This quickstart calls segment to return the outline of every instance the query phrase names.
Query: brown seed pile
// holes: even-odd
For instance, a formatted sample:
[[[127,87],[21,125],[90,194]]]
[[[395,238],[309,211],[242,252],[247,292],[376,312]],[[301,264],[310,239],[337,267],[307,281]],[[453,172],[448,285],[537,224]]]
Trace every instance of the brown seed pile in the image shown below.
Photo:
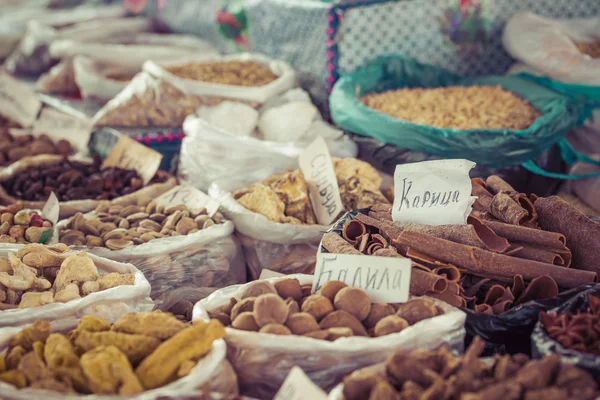
[[[360,289],[348,286],[341,281],[329,281],[322,288],[319,294],[311,294],[312,284],[301,285],[296,278],[281,279],[273,284],[266,281],[255,281],[248,285],[242,294],[239,301],[234,298],[226,305],[210,313],[211,318],[219,319],[224,325],[241,330],[280,335],[300,335],[323,340],[333,341],[339,338],[355,336],[378,337],[398,332],[422,320],[434,317],[442,313],[432,301],[423,298],[415,299],[403,304],[372,303],[367,293]]]
[[[192,234],[215,224],[224,221],[222,216],[218,211],[212,218],[207,215],[206,210],[195,213],[191,211],[184,205],[173,206],[167,208],[152,201],[146,206],[131,205],[127,206],[112,204],[108,202],[100,204],[96,209],[96,217],[88,220],[80,213],[75,214],[68,222],[66,228],[60,231],[60,242],[69,245],[85,245],[89,247],[106,247],[112,250],[120,250],[130,246],[142,244],[157,239],[168,237]]]
[[[455,356],[444,347],[438,350],[422,351],[398,351],[383,364],[379,364],[359,370],[344,379],[343,395],[346,400],[434,399],[445,400],[455,399],[468,400],[502,399],[511,400],[547,400],[570,399],[591,400],[597,397],[597,385],[592,376],[587,372],[573,365],[561,362],[561,357],[556,354],[533,360],[524,354],[506,355],[498,355],[494,358],[479,358],[484,351],[485,342],[476,336],[472,343],[462,356]]]
[[[526,129],[540,116],[539,112],[526,101],[510,91],[506,91],[499,86],[474,86],[468,87],[454,86],[439,88],[429,88],[401,89],[369,94],[361,97],[361,101],[370,108],[403,120],[418,124],[433,126],[438,128],[465,129],[502,129],[521,130]]]
[[[596,40],[598,41],[588,42],[575,42],[576,47],[577,47],[580,52],[589,56],[594,59],[596,59],[600,58],[600,40]]]
[[[171,73],[181,78],[213,83],[241,86],[251,86],[253,87],[265,85],[279,78],[269,68],[255,62],[245,61],[226,61],[224,62],[196,63],[190,63],[182,65],[168,67],[167,70]]]
[[[0,129],[0,166],[5,166],[17,161],[26,156],[30,156],[42,154],[58,154],[67,156],[74,152],[70,143],[66,140],[62,139],[55,142],[47,135],[43,134],[36,137],[32,135],[13,136],[5,129]]]

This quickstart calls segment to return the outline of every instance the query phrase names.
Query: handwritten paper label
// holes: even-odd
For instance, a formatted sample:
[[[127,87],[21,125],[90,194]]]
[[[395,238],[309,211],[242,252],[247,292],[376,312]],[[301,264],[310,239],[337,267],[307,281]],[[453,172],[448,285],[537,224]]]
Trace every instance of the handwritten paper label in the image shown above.
[[[271,278],[275,278],[285,276],[284,274],[280,273],[267,269],[263,269],[258,279],[259,280],[265,280]]]
[[[397,165],[394,176],[394,185],[395,195],[392,215],[393,221],[411,222],[432,225],[455,224],[462,224],[466,223],[465,215],[469,215],[471,204],[471,183],[468,172],[476,165],[472,162],[461,158],[452,160],[438,160],[407,164]]]
[[[153,178],[159,167],[163,156],[158,152],[143,145],[125,135],[121,135],[119,139],[102,165],[102,168],[111,167],[111,166],[136,170],[146,184]]]
[[[343,209],[339,188],[332,161],[325,141],[319,137],[309,145],[299,157],[299,164],[306,181],[312,206],[319,224],[328,225],[332,223]]]
[[[48,220],[54,225],[58,222],[60,209],[60,204],[58,199],[54,192],[51,193],[42,210],[41,215]]]
[[[186,205],[191,211],[198,212],[205,208],[208,215],[211,217],[219,210],[220,204],[209,196],[201,191],[189,185],[181,185],[173,188],[160,196],[156,199],[156,203],[167,207],[181,205]]]
[[[25,128],[31,127],[36,119],[41,106],[41,102],[34,92],[25,87],[19,82],[5,73],[0,73],[0,115],[10,120],[18,123]]]
[[[411,259],[401,258],[379,257],[359,255],[318,253],[312,289],[313,293],[317,292],[327,281],[336,280],[342,281],[351,286],[362,289],[369,294],[373,301],[392,303],[404,302],[408,300],[411,274]]]
[[[46,134],[54,139],[63,139],[68,140],[77,150],[82,150],[87,148],[92,129],[92,122],[88,119],[84,119],[64,113],[48,107],[42,109],[39,117],[35,122],[33,126],[32,133],[36,135],[42,134]]]
[[[313,383],[300,367],[294,366],[290,371],[283,384],[275,396],[273,400],[327,400],[327,394],[321,389]]]

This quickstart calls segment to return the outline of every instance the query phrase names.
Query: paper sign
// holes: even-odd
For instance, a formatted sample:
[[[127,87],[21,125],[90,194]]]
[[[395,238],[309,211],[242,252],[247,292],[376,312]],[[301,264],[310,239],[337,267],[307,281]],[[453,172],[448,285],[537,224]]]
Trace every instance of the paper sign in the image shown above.
[[[380,257],[360,255],[318,253],[314,276],[312,291],[316,293],[327,281],[336,280],[342,281],[350,286],[362,289],[376,302],[395,303],[405,302],[408,300],[411,274],[411,260],[406,258],[390,257]]]
[[[218,211],[220,204],[209,196],[201,191],[189,185],[181,185],[173,188],[160,196],[156,199],[156,203],[167,207],[179,205],[185,205],[192,211],[198,212],[204,208],[207,210],[207,214],[211,217]]]
[[[51,193],[43,208],[40,215],[50,221],[54,226],[58,222],[60,209],[60,204],[58,199],[54,192]]]
[[[146,184],[153,178],[159,167],[163,156],[155,150],[149,148],[122,134],[110,153],[102,164],[102,168],[111,167],[111,166],[136,170]]]
[[[343,206],[340,195],[339,188],[332,161],[325,141],[319,137],[309,145],[299,157],[299,164],[306,181],[311,201],[318,223],[324,225],[328,225],[332,223],[343,210]]]
[[[63,113],[51,108],[43,108],[38,119],[33,126],[32,133],[36,135],[42,134],[46,134],[55,140],[62,139],[68,140],[77,150],[82,150],[87,148],[92,129],[92,125],[90,119],[84,119]]]
[[[273,400],[327,400],[327,395],[324,391],[314,384],[301,368],[294,366],[290,371],[283,384],[275,396]]]
[[[270,269],[263,269],[258,279],[259,280],[265,280],[271,278],[275,278],[285,276],[285,274],[284,274],[269,270]]]
[[[476,164],[472,162],[461,158],[451,160],[438,160],[399,165],[396,166],[394,177],[394,187],[395,195],[392,216],[393,221],[411,222],[432,225],[455,224],[464,224],[471,207],[471,184],[469,172]]]
[[[41,106],[41,102],[34,92],[25,87],[12,77],[5,73],[0,73],[0,115],[10,120],[18,123],[25,128],[31,127],[36,119]]]

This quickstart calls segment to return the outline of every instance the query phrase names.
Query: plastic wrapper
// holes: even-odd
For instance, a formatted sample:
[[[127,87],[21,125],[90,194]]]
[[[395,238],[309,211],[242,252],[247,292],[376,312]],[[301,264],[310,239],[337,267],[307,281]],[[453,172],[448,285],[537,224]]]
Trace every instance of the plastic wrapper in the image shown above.
[[[45,93],[59,93],[66,96],[77,97],[79,96],[79,89],[75,80],[74,65],[74,61],[71,59],[65,59],[53,67],[46,73],[39,77],[35,84],[36,90]]]
[[[207,190],[212,182],[219,181],[229,181],[242,179],[249,184],[256,182],[273,173],[293,168],[297,168],[299,156],[314,138],[299,142],[279,142],[264,140],[254,137],[241,137],[223,130],[200,117],[191,114],[185,120],[183,128],[186,135],[182,142],[179,160],[178,177],[182,181],[203,190]],[[326,143],[332,156],[341,158],[356,157],[358,152],[356,144],[341,131],[337,131],[337,136],[325,136]],[[323,121],[317,121],[327,126]]]
[[[600,28],[600,18],[581,18],[556,20],[544,18],[530,12],[524,12],[515,15],[509,19],[504,29],[502,40],[506,50],[511,56],[540,71],[546,76],[563,82],[590,85],[600,85],[600,59],[594,59],[582,53],[576,46],[576,42],[585,43],[599,40],[598,35]]]
[[[230,190],[239,189],[258,180],[263,179],[276,171],[264,171],[266,173],[256,180],[250,179],[242,184],[241,182],[234,186],[230,183],[216,182],[210,186],[209,194],[220,203],[223,214],[235,224],[237,235],[241,242],[248,270],[248,277],[250,281],[258,278],[264,268],[284,274],[302,273],[307,274],[313,273],[316,261],[316,250],[323,234],[329,226],[319,225],[303,225],[272,222],[262,215],[251,211],[245,208],[234,199]]]
[[[84,247],[72,247],[77,250],[84,250],[95,255],[133,264],[141,271],[152,286],[151,296],[159,308],[167,310],[180,299],[195,302],[207,296],[219,288],[246,282],[246,270],[243,255],[239,243],[233,234],[234,226],[230,220],[221,224],[217,224],[192,234],[158,239],[142,244],[115,251],[101,247],[88,248]],[[63,228],[67,221],[60,221],[56,229]]]
[[[344,338],[331,342],[300,336],[275,336],[226,328],[228,352],[228,358],[237,372],[241,393],[264,399],[273,397],[285,379],[292,367],[296,365],[301,368],[315,384],[328,391],[332,388],[345,376],[357,369],[383,361],[395,350],[433,349],[446,344],[451,350],[462,351],[464,335],[464,312],[432,298],[445,314],[419,322],[401,332],[377,338],[356,337]],[[231,297],[239,297],[244,286],[240,285],[219,290],[194,306],[193,319],[208,319],[208,312],[228,303]],[[303,284],[312,283],[313,276],[301,275],[293,275]],[[267,281],[273,282],[283,278],[271,278]]]
[[[415,151],[423,152],[440,157],[469,159],[479,164],[497,168],[520,164],[537,157],[563,138],[570,130],[582,124],[592,112],[593,106],[585,101],[575,101],[566,96],[545,87],[535,82],[535,77],[511,77],[495,76],[479,78],[463,78],[438,67],[418,63],[400,56],[384,56],[355,72],[344,76],[336,82],[330,98],[331,114],[337,125],[346,130]],[[359,97],[365,94],[406,87],[444,87],[453,85],[469,86],[476,85],[500,85],[503,89],[513,92],[530,103],[541,115],[528,129],[518,131],[503,129],[472,129],[466,130],[444,129],[407,122],[371,109],[360,101]]]
[[[90,294],[80,299],[72,300],[66,303],[53,303],[38,307],[23,309],[13,309],[0,312],[0,327],[19,326],[32,323],[36,320],[46,320],[50,321],[71,318],[79,318],[85,315],[91,315],[112,322],[124,315],[131,312],[137,312],[150,311],[154,308],[154,304],[150,298],[150,284],[141,272],[132,265],[118,262],[104,258],[88,253],[101,274],[107,274],[112,272],[127,273],[133,273],[135,277],[134,285],[123,285]],[[23,245],[2,245],[0,249],[0,256],[6,257],[8,253],[18,251]]]
[[[540,320],[535,325],[531,336],[532,356],[537,358],[556,353],[560,355],[563,362],[576,365],[578,367],[586,370],[592,374],[597,381],[600,381],[600,357],[590,353],[586,353],[565,348],[560,344],[549,336],[545,330]],[[559,315],[564,312],[586,312],[589,308],[588,295],[600,296],[600,284],[588,285],[572,295],[573,296],[560,303],[555,303],[556,308],[545,310]]]
[[[18,45],[6,60],[5,67],[10,73],[21,74],[37,75],[49,69],[55,61],[48,51],[51,43],[56,39],[63,37],[77,37],[81,40],[91,40],[114,35],[124,34],[137,30],[148,30],[150,26],[148,20],[143,18],[137,19],[122,20],[114,19],[124,14],[124,9],[119,5],[106,7],[96,7],[84,6],[66,10],[43,10],[43,13],[31,15],[24,14],[21,18],[14,16],[10,21],[11,26],[19,26],[19,20],[22,27],[26,27],[24,34]],[[91,21],[106,19],[108,21]],[[69,27],[61,29],[64,25]]]
[[[177,183],[174,177],[162,171],[156,172],[161,175],[166,179],[160,183],[150,184],[133,193],[113,199],[114,203],[127,203],[132,201],[136,202],[136,199],[147,199],[147,202],[174,187]],[[37,155],[39,156],[27,157],[12,164],[8,167],[0,170],[0,182],[1,182],[33,166],[48,165],[53,165],[61,162],[64,157],[57,155]],[[85,200],[77,200],[65,201],[60,203],[60,218],[66,218],[73,215],[78,212],[83,213],[94,210],[101,200],[87,199]],[[41,201],[23,201],[13,197],[9,194],[0,185],[0,205],[8,205],[19,202],[24,204],[24,208],[36,209],[40,209],[44,206],[45,202]]]
[[[201,398],[203,392],[220,392],[226,394],[237,394],[237,384],[235,374],[232,374],[230,366],[226,359],[226,345],[224,339],[219,339],[213,342],[211,351],[202,358],[198,362],[188,375],[164,386],[135,395],[126,396],[130,399],[141,400],[153,400],[169,398],[183,398],[187,396],[194,396],[194,398]],[[23,389],[18,389],[8,383],[0,382],[0,388],[4,400],[23,400],[40,397],[43,393],[43,398],[51,400],[69,400],[81,399],[82,395],[70,395],[58,392],[33,390],[29,388]],[[79,321],[75,319],[64,319],[51,322],[53,332],[65,333],[76,327]],[[8,346],[11,340],[23,327],[17,328],[3,328],[0,332],[0,351],[5,350]],[[122,399],[122,396],[106,395],[86,395],[85,398],[91,400]],[[215,400],[219,398],[219,394],[214,396]]]
[[[205,55],[181,58],[171,62],[163,62],[159,65],[152,61],[145,62],[142,73],[138,74],[123,91],[105,105],[94,117],[94,124],[101,126],[126,126],[130,127],[141,126],[181,127],[186,116],[193,113],[200,106],[218,104],[225,100],[243,102],[255,107],[295,86],[296,80],[295,72],[284,62],[271,60],[263,55],[245,53],[228,56]],[[279,78],[263,86],[249,87],[211,83],[179,78],[169,72],[163,67],[186,64],[192,62],[214,62],[217,61],[253,61],[267,66]]]

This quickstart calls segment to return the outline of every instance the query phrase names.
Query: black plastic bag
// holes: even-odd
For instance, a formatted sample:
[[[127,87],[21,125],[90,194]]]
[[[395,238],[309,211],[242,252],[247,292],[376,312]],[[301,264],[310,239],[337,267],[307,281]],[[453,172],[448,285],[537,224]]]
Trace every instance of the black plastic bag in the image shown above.
[[[600,382],[600,357],[589,353],[566,349],[556,341],[549,336],[545,330],[540,320],[535,325],[531,338],[532,354],[533,358],[538,358],[555,353],[560,355],[563,362],[569,363],[586,370],[593,375],[597,382]],[[560,314],[567,312],[587,311],[589,307],[589,295],[600,296],[600,284],[585,285],[585,290],[580,290],[578,294],[550,311],[554,313]]]

